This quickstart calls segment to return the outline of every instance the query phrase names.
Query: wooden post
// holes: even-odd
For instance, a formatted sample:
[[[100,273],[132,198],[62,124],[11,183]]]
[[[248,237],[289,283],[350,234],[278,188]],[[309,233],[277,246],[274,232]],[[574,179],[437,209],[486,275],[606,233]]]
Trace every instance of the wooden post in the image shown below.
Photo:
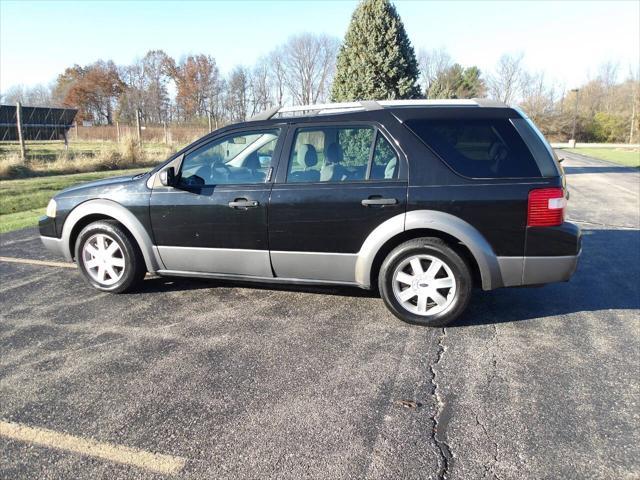
[[[22,162],[26,162],[26,151],[24,139],[22,130],[22,126],[21,115],[22,117],[21,103],[17,101],[16,108],[16,122],[18,137],[20,145],[21,156]]]
[[[632,93],[632,112],[630,126],[629,140],[629,144],[632,144],[634,139],[634,130],[636,118],[636,90],[635,86],[636,82],[633,82]]]
[[[212,126],[212,118],[211,111],[208,111],[208,120],[209,132],[211,132],[213,131]]]
[[[78,141],[78,124],[76,119],[75,124],[75,140]]]
[[[116,121],[116,127],[117,143],[120,143],[121,137],[119,122],[120,121]]]
[[[140,120],[140,113],[138,109],[136,111],[136,116],[137,134],[138,144],[141,149],[142,147],[142,136]]]
[[[63,136],[64,142],[65,152],[68,152],[68,139],[66,130],[63,131]]]

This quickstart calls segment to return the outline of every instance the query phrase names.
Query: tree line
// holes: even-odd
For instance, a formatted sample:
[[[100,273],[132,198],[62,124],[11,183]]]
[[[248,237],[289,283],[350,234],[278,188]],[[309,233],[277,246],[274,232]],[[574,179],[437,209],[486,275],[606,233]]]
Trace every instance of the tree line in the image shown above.
[[[329,35],[305,33],[294,35],[251,66],[237,65],[226,74],[221,73],[214,57],[207,54],[188,55],[177,61],[162,50],[151,50],[130,65],[117,65],[111,60],[100,60],[85,66],[73,65],[60,74],[50,87],[40,85],[30,88],[18,86],[8,89],[2,97],[3,103],[21,102],[26,105],[49,105],[79,108],[78,120],[111,125],[114,121],[134,122],[137,113],[145,124],[159,124],[165,122],[210,122],[216,127],[231,122],[241,121],[257,113],[280,105],[321,103],[329,101],[418,98],[437,99],[455,99],[485,97],[520,106],[551,139],[564,140],[572,136],[575,123],[577,141],[629,142],[638,141],[640,81],[637,71],[631,71],[622,82],[619,66],[612,62],[601,65],[596,76],[573,90],[549,81],[543,72],[532,72],[524,68],[524,54],[504,54],[491,72],[483,72],[475,65],[466,66],[456,63],[445,49],[420,49],[416,54],[396,9],[389,0],[363,0],[355,10],[343,42]]]

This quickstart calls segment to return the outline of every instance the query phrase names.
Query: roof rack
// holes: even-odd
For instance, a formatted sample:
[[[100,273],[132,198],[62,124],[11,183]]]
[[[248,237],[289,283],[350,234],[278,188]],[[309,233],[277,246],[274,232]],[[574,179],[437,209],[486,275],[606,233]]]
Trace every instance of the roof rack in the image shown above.
[[[400,100],[362,101],[306,105],[302,105],[287,107],[277,107],[260,113],[250,118],[249,121],[268,120],[276,116],[285,117],[319,115],[342,113],[348,112],[381,110],[385,108],[449,106],[503,107],[507,107],[503,103],[487,99],[452,99],[430,100]]]

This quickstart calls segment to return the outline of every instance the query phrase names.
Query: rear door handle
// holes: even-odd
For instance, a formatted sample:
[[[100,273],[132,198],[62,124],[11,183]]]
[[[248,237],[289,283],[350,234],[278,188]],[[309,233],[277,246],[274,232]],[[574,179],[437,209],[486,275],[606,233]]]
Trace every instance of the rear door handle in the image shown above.
[[[230,202],[228,204],[229,207],[239,209],[253,208],[258,207],[259,203],[258,201],[244,199],[240,198]]]
[[[361,200],[361,204],[366,207],[371,206],[389,206],[398,204],[398,200],[394,198],[371,197]]]

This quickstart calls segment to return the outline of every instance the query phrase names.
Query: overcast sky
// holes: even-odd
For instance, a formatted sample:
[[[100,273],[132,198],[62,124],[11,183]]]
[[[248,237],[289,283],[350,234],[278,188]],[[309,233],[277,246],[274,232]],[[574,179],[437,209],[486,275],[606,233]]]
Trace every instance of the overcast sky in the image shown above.
[[[151,49],[162,49],[177,59],[186,54],[203,53],[213,55],[224,73],[237,64],[249,65],[293,34],[304,32],[328,33],[342,39],[357,1],[229,1],[225,2],[113,1],[28,1],[0,0],[0,92],[15,84],[31,85],[50,82],[68,66],[75,64],[85,65],[99,59],[112,59],[118,64],[128,64]],[[640,60],[640,1],[543,1],[453,2],[397,0],[396,4],[415,49],[445,47],[456,61],[466,66],[476,64],[484,71],[490,71],[502,53],[523,53],[527,69],[545,71],[549,79],[570,88],[594,76],[600,63],[610,60],[619,63],[621,76],[626,76],[631,66],[637,70]]]

